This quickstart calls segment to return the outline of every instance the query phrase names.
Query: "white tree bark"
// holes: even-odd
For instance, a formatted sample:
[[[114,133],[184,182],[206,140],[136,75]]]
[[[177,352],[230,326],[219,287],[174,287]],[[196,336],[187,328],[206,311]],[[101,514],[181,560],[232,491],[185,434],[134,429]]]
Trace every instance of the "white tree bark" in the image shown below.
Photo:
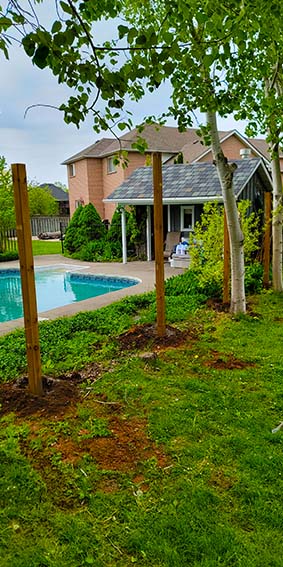
[[[227,222],[230,242],[231,272],[231,300],[230,309],[232,313],[246,313],[246,304],[244,282],[245,269],[244,268],[244,239],[241,227],[236,203],[236,199],[233,190],[233,175],[236,168],[236,164],[229,164],[223,153],[220,142],[217,126],[216,113],[207,111],[207,123],[210,127],[211,143],[213,158],[217,169],[222,191],[223,200],[227,218]]]
[[[282,279],[282,223],[283,219],[282,208],[282,184],[280,168],[279,151],[279,147],[277,143],[276,146],[272,148],[271,159],[271,167],[273,190],[273,205],[272,228],[272,284],[274,291],[280,292],[283,290]]]

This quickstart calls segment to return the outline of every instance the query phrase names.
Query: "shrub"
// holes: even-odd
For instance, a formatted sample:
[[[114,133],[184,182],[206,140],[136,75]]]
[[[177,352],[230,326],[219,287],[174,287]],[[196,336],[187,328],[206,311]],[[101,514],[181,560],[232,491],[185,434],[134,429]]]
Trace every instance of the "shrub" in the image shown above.
[[[19,256],[17,251],[6,251],[8,252],[4,252],[0,253],[0,262],[4,262],[9,261],[16,260],[20,257]]]
[[[246,293],[250,294],[255,293],[260,293],[263,288],[263,267],[257,260],[255,262],[247,266],[245,270],[245,289]]]
[[[106,236],[106,230],[105,226],[102,221],[100,216],[96,210],[92,203],[90,203],[84,207],[80,215],[78,222],[78,232],[77,241],[79,246],[91,241],[100,240]]]
[[[102,247],[106,236],[106,229],[98,213],[92,203],[90,203],[84,207],[80,206],[76,210],[67,228],[64,241],[64,245],[65,251],[79,259],[85,259],[80,256],[87,256],[87,261],[91,261],[91,249],[88,248],[88,244],[100,242],[99,249]]]
[[[79,224],[80,215],[81,215],[83,209],[84,208],[80,205],[75,211],[69,224],[66,230],[64,242],[64,247],[65,251],[71,254],[75,252],[77,248],[77,244],[76,242]]]
[[[200,288],[209,297],[221,297],[223,282],[223,247],[224,225],[224,208],[216,203],[205,203],[203,209],[201,220],[197,223],[193,234],[190,238],[190,244],[191,266],[198,271],[199,283]],[[244,238],[245,269],[247,273],[246,280],[246,291],[250,292],[255,285],[255,278],[250,274],[259,274],[258,262],[254,268],[252,268],[254,260],[259,248],[260,232],[259,226],[260,216],[254,212],[250,213],[250,201],[241,201],[238,206]]]

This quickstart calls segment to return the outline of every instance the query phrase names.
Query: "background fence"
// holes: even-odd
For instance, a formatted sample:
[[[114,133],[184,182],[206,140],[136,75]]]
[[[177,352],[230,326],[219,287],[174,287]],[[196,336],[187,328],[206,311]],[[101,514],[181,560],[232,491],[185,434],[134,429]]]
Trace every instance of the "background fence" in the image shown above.
[[[0,230],[0,253],[5,252],[17,251],[17,245],[16,230],[14,229],[10,229],[6,230]]]
[[[68,216],[58,216],[54,217],[41,216],[37,217],[31,217],[31,226],[32,236],[38,236],[38,234],[48,232],[60,232],[63,226],[66,230],[67,225],[68,226],[70,219]]]
[[[38,234],[43,233],[61,232],[62,237],[64,234],[71,218],[67,216],[59,216],[57,217],[35,217],[31,218],[31,226],[32,236],[38,236]],[[16,229],[14,228],[12,229],[0,229],[0,253],[6,252],[17,251],[17,236]]]

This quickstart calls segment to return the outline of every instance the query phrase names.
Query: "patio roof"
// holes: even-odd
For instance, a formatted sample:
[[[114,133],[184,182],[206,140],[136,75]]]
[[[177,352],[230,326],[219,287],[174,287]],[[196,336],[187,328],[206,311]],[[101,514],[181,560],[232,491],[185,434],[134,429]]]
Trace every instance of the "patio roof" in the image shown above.
[[[163,204],[194,203],[202,203],[208,201],[222,201],[222,193],[217,171],[216,167],[212,163],[206,162],[201,163],[165,165],[162,169],[163,183]],[[153,204],[152,167],[145,166],[137,169],[118,187],[103,201],[108,202],[113,202],[123,204]],[[243,160],[232,160],[238,166],[234,174],[233,183],[234,193],[238,199],[245,186],[257,171],[267,192],[272,190],[271,178],[263,162],[259,159],[254,158]]]

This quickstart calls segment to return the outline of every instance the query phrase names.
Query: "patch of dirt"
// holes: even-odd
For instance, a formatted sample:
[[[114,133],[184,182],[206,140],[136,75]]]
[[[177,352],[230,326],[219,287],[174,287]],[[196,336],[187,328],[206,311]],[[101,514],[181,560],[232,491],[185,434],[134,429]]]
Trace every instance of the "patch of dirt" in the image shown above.
[[[257,366],[254,363],[243,361],[235,357],[231,354],[222,354],[216,351],[210,351],[211,359],[204,362],[204,366],[211,368],[227,370],[240,369]]]
[[[36,396],[31,394],[28,390],[28,381],[27,377],[23,377],[15,381],[0,385],[0,416],[11,412],[15,413],[19,416],[23,417],[35,414],[43,416],[53,415],[60,416],[64,415],[66,411],[80,400],[81,394],[79,386],[83,381],[88,380],[95,381],[99,376],[102,370],[95,364],[87,367],[84,371],[80,372],[75,371],[54,378],[43,376],[43,388],[44,392],[43,396]]]
[[[232,478],[227,476],[222,472],[224,471],[215,471],[211,476],[210,481],[209,479],[209,484],[221,490],[228,490],[232,488],[235,484],[237,480],[236,478]]]
[[[87,454],[95,459],[98,467],[106,470],[127,472],[131,471],[135,471],[139,462],[155,457],[159,466],[163,467],[167,462],[166,457],[163,453],[148,437],[146,433],[147,420],[139,418],[124,418],[120,416],[109,416],[109,422],[110,436],[87,439],[82,439],[77,442],[67,439],[62,438],[52,446],[62,455],[62,461],[74,464],[84,455]]]
[[[223,303],[221,299],[217,298],[209,298],[206,303],[207,307],[214,310],[215,312],[224,313],[222,312],[229,313],[230,311],[230,303]],[[253,310],[252,305],[247,303],[246,306],[246,314],[251,317],[255,319],[260,319],[261,315]]]
[[[165,334],[162,338],[157,335],[157,329],[155,324],[144,324],[142,325],[138,325],[130,329],[126,332],[120,335],[117,339],[122,350],[144,349],[144,348],[149,347],[153,350],[158,350],[166,348],[182,346],[188,339],[196,339],[198,334],[195,329],[185,330],[180,330],[168,324],[165,329]]]

